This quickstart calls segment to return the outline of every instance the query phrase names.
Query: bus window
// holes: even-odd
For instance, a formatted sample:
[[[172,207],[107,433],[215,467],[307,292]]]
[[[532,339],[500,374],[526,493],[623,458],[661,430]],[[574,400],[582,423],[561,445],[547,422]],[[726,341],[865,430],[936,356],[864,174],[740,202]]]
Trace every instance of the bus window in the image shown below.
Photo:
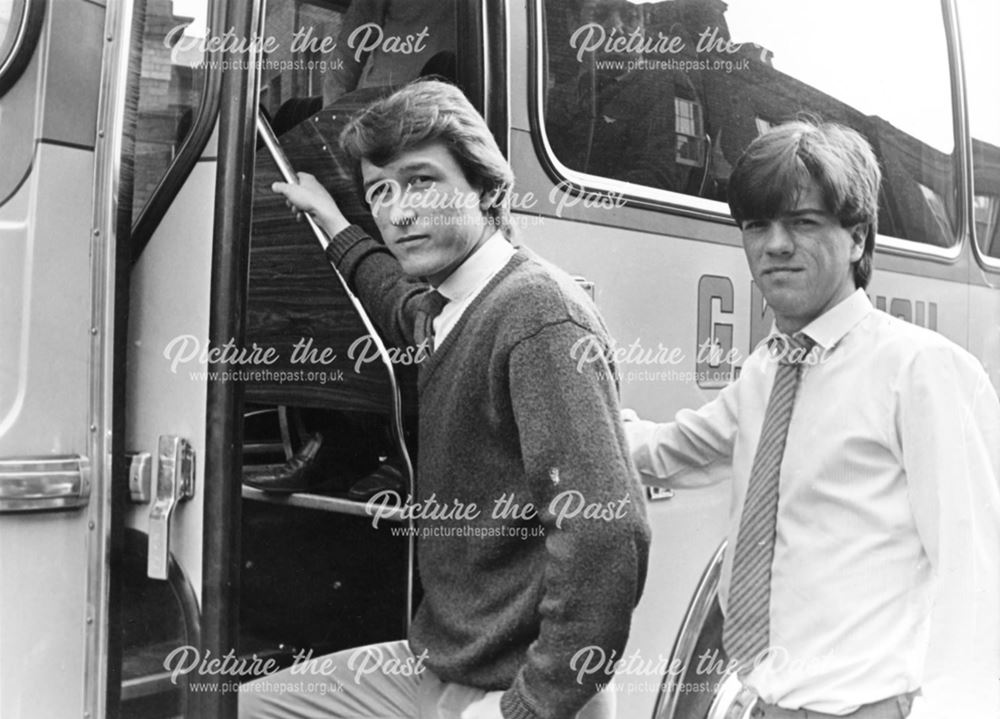
[[[12,21],[12,16],[14,8],[14,0],[0,0],[0,65],[4,64],[14,45],[14,36],[16,35],[17,23]]]
[[[266,21],[267,35],[277,40],[266,56],[262,67],[261,103],[272,119],[273,130],[279,135],[308,115],[356,90],[379,87],[397,87],[420,76],[435,75],[454,81],[456,49],[456,4],[437,0],[355,0],[344,11],[310,0],[298,0],[289,3],[269,5]]]
[[[975,236],[980,249],[985,256],[1000,260],[1000,165],[1000,97],[996,91],[995,69],[1000,66],[1000,48],[993,37],[996,27],[1000,26],[1000,9],[996,3],[959,2],[960,21],[965,61],[969,117],[973,154],[973,216]]]
[[[791,0],[714,2],[706,0],[661,0],[639,4],[625,0],[544,0],[542,125],[556,161],[571,173],[638,185],[723,202],[733,164],[752,139],[775,124],[806,115],[847,124],[864,133],[878,153],[886,176],[879,219],[882,234],[942,247],[954,244],[953,137],[948,62],[941,10],[938,2],[827,2],[824,8]],[[668,197],[636,186],[630,194]]]
[[[42,22],[44,10],[44,0],[0,0],[0,96],[4,93],[14,82],[26,65],[34,50]]]
[[[203,86],[209,73],[205,62],[204,43],[207,30],[208,0],[147,0],[145,10],[141,46],[138,111],[135,129],[134,158],[135,177],[132,204],[133,218],[138,218],[171,164],[190,130],[201,100]]]

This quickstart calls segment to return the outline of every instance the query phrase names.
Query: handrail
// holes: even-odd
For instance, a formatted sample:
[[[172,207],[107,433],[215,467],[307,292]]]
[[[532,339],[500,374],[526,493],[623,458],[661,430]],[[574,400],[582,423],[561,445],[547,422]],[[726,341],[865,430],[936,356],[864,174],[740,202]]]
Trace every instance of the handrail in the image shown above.
[[[402,400],[393,365],[384,343],[364,308],[335,264],[331,261],[330,266],[376,347],[380,359],[388,374],[392,403],[391,431],[394,442],[404,465],[409,497],[415,496],[415,483],[413,466],[405,442],[402,421]],[[257,110],[257,129],[284,180],[291,184],[298,184],[298,176],[265,117]],[[411,516],[407,521],[408,531],[406,606],[405,624],[408,632],[412,615],[412,595],[414,575],[414,523]],[[324,252],[331,241],[313,216],[306,213],[305,217]]]

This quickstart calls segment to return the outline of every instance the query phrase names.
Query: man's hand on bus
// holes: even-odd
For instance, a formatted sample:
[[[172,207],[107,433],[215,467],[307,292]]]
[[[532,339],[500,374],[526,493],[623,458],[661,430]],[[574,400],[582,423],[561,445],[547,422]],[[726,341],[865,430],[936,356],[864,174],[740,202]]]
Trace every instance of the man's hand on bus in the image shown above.
[[[297,219],[301,221],[303,212],[311,215],[331,239],[350,224],[326,189],[310,173],[298,173],[298,184],[276,182],[272,184],[272,191],[283,195],[289,208],[295,211]]]

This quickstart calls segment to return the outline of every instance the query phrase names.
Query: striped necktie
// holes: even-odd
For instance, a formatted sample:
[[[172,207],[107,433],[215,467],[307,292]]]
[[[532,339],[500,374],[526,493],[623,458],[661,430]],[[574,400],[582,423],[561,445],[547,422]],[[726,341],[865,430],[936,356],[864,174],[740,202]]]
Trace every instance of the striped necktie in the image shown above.
[[[744,675],[753,669],[753,660],[769,648],[769,617],[771,572],[775,543],[780,469],[803,361],[814,343],[802,334],[793,337],[779,336],[772,338],[769,349],[779,362],[765,414],[760,438],[754,459],[741,518],[733,564],[727,615],[724,626],[723,643],[731,662],[738,662],[738,673]]]
[[[442,294],[436,290],[430,290],[422,295],[417,301],[414,330],[414,341],[418,347],[426,343],[428,354],[434,350],[434,332],[433,321],[440,313],[449,300]]]

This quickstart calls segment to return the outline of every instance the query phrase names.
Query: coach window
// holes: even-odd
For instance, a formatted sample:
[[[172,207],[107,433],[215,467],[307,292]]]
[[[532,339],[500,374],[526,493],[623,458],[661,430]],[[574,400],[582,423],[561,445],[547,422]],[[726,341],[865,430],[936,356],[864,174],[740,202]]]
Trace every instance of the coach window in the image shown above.
[[[12,28],[16,28],[16,25],[12,24],[11,19],[14,7],[14,0],[0,0],[0,65],[6,59],[13,45],[12,33]]]
[[[541,0],[540,76],[542,125],[558,171],[583,184],[724,213],[728,180],[734,163],[751,140],[776,124],[807,115],[851,125],[867,137],[879,155],[886,179],[879,215],[880,233],[943,249],[954,244],[953,133],[947,51],[941,8],[934,2],[843,0],[824,2],[723,0]]]
[[[14,47],[22,14],[24,10],[24,2],[15,2],[15,0],[0,0],[0,68],[6,65]],[[14,15],[15,9],[15,4],[20,6],[17,16]]]
[[[965,70],[967,82],[970,131],[972,136],[973,164],[973,214],[974,232],[979,249],[991,265],[1000,268],[1000,171],[1000,99],[996,90],[995,69],[1000,66],[1000,49],[995,40],[995,30],[1000,24],[1000,7],[995,3],[982,3],[966,1],[959,3],[959,18],[965,55]]]
[[[137,218],[155,192],[188,135],[202,99],[202,91],[208,75],[205,53],[209,0],[149,0],[138,5],[145,8],[140,49],[138,109],[135,128],[134,157],[135,180],[132,202],[133,219]]]
[[[0,0],[0,96],[4,93],[15,81],[27,64],[34,51],[44,15],[44,0]]]

